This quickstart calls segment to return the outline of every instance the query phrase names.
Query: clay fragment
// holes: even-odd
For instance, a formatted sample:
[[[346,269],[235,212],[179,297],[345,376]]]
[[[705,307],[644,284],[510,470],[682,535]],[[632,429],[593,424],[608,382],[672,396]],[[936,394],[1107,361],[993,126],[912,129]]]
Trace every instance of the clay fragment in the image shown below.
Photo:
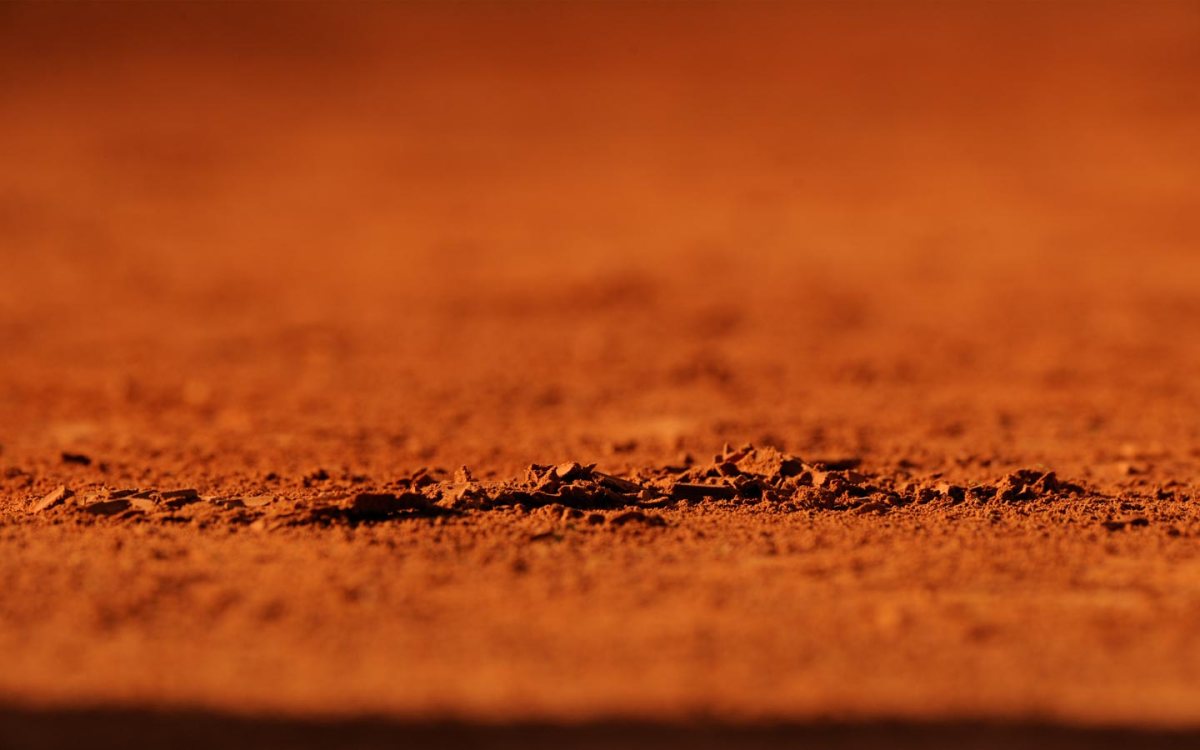
[[[95,515],[109,516],[117,514],[130,509],[134,501],[126,498],[122,498],[97,502],[82,507],[85,512]]]
[[[804,470],[804,465],[800,460],[791,458],[785,458],[780,461],[778,472],[779,476],[785,478],[801,474]]]
[[[1040,495],[1051,494],[1059,488],[1058,480],[1053,473],[1027,469],[1023,469],[1011,473],[1001,480],[996,489],[996,499],[1002,502],[1009,502],[1026,501],[1035,499]]]
[[[448,507],[460,509],[485,507],[489,501],[487,493],[480,487],[473,483],[466,483],[449,486],[443,496],[444,500],[448,499]],[[424,496],[415,495],[419,498]]]
[[[1047,472],[1038,479],[1034,484],[1035,489],[1044,493],[1051,493],[1059,491],[1062,487],[1054,472]]]
[[[195,490],[181,490],[179,491],[164,493],[162,496],[164,505],[169,508],[176,509],[201,501],[201,498]]]
[[[643,487],[636,483],[617,477],[599,472],[592,471],[593,478],[597,479],[601,485],[604,485],[623,493],[638,493],[642,491]]]
[[[726,477],[735,477],[740,475],[741,473],[736,464],[726,461],[718,464],[715,467],[718,473]]]
[[[30,508],[30,512],[39,513],[61,504],[66,500],[74,495],[74,492],[64,486],[60,486],[43,497]]]
[[[761,499],[769,488],[765,482],[759,479],[749,478],[739,476],[732,481],[737,494],[740,498],[755,500]]]
[[[811,482],[813,487],[828,489],[834,487],[838,480],[838,476],[833,471],[821,471],[817,470],[811,472],[812,478]]]
[[[554,476],[563,481],[569,481],[586,478],[590,473],[589,469],[576,462],[566,462],[555,467],[554,472]]]

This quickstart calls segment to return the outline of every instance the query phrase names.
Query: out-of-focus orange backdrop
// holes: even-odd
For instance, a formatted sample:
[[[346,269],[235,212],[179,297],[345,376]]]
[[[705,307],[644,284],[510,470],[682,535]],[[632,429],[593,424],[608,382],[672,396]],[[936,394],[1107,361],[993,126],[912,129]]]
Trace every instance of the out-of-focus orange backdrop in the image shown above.
[[[230,402],[279,398],[289,377],[312,374],[312,356],[330,362],[310,401],[350,398],[360,413],[382,414],[372,389],[391,383],[436,383],[449,371],[524,393],[534,387],[522,368],[536,359],[593,379],[555,390],[555,372],[540,372],[531,401],[565,399],[600,420],[606,408],[653,412],[664,404],[615,404],[612,390],[705,360],[701,370],[757,369],[751,391],[767,393],[764,371],[792,384],[855,373],[918,371],[923,350],[942,365],[1010,382],[1087,366],[1114,384],[1157,356],[1169,356],[1177,373],[1198,356],[1172,335],[1200,322],[1197,187],[1200,182],[1200,7],[1195,3],[546,3],[363,4],[4,4],[0,9],[0,331],[6,348],[9,406],[40,392],[44,411],[81,393],[43,368],[67,359],[81,380],[97,384],[89,419],[139,377],[185,393],[190,372]],[[455,392],[430,389],[421,404],[453,404]],[[351,368],[338,365],[347,351],[364,354]],[[429,422],[456,419],[449,405]],[[728,408],[747,415],[746,394]]]

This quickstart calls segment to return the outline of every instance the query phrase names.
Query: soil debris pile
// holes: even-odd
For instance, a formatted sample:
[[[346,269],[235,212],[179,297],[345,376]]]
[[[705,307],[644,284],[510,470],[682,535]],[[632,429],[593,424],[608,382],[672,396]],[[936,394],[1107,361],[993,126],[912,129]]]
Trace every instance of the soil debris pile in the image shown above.
[[[636,514],[643,510],[711,503],[734,505],[769,503],[783,511],[844,511],[882,513],[910,505],[1006,504],[1048,502],[1088,494],[1081,486],[1060,480],[1054,472],[1029,469],[1015,471],[994,482],[965,486],[948,483],[937,474],[921,479],[867,472],[856,458],[808,461],[770,447],[743,446],[737,449],[728,447],[703,466],[687,455],[675,465],[630,471],[623,476],[599,471],[593,463],[530,464],[522,477],[505,481],[478,480],[466,466],[452,472],[428,467],[383,486],[352,492],[310,489],[311,477],[306,474],[296,495],[253,494],[235,497],[207,496],[194,489],[93,489],[76,492],[64,485],[30,503],[30,514],[64,513],[86,518],[148,519],[204,525],[219,520],[251,523],[259,521],[268,526],[351,524],[450,516],[508,508],[534,509],[548,506],[582,512],[621,511]]]

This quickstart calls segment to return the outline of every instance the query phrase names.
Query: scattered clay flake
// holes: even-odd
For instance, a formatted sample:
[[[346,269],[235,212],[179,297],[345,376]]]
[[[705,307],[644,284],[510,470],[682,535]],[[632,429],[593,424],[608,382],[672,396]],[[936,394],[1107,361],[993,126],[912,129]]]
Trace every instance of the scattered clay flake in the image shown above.
[[[66,500],[74,495],[73,491],[64,486],[60,486],[43,497],[30,508],[31,512],[39,513],[62,504]]]
[[[108,516],[115,515],[130,509],[133,505],[134,500],[124,498],[119,499],[95,502],[82,506],[82,510],[93,515]]]
[[[588,511],[626,511],[613,516],[599,516],[599,522],[614,526],[635,523],[650,526],[664,525],[665,519],[642,511],[668,507],[677,503],[771,504],[783,510],[828,511],[885,514],[906,506],[952,507],[969,502],[977,505],[1046,502],[1087,494],[1081,486],[1062,481],[1051,471],[1024,469],[1009,473],[997,481],[963,487],[934,476],[927,480],[912,478],[900,485],[879,478],[854,460],[809,462],[777,450],[746,445],[736,449],[726,447],[708,466],[645,468],[622,477],[598,471],[594,465],[573,461],[550,465],[529,465],[522,478],[505,481],[477,481],[465,466],[451,474],[439,469],[423,469],[397,484],[406,491],[368,491],[333,499],[280,503],[274,494],[230,498],[202,497],[196,489],[116,489],[91,493],[75,507],[84,515],[146,518],[166,522],[189,521],[203,526],[222,519],[239,523],[267,519],[256,528],[303,524],[371,523],[412,518],[432,518],[518,507],[529,509],[555,506],[576,513]],[[36,502],[29,510],[39,512],[60,505],[74,494],[63,485]],[[1109,530],[1144,524],[1145,520],[1105,522]]]

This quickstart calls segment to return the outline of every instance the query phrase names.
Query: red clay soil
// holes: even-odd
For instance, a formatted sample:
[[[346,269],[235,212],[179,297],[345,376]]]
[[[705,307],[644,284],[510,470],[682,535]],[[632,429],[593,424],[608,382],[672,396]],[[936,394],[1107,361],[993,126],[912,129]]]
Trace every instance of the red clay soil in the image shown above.
[[[415,739],[521,745],[749,745],[798,740],[927,745],[1196,741],[1200,716],[1200,5],[1184,3],[844,4],[0,5],[0,746],[48,746],[138,727],[155,737],[338,744]]]

